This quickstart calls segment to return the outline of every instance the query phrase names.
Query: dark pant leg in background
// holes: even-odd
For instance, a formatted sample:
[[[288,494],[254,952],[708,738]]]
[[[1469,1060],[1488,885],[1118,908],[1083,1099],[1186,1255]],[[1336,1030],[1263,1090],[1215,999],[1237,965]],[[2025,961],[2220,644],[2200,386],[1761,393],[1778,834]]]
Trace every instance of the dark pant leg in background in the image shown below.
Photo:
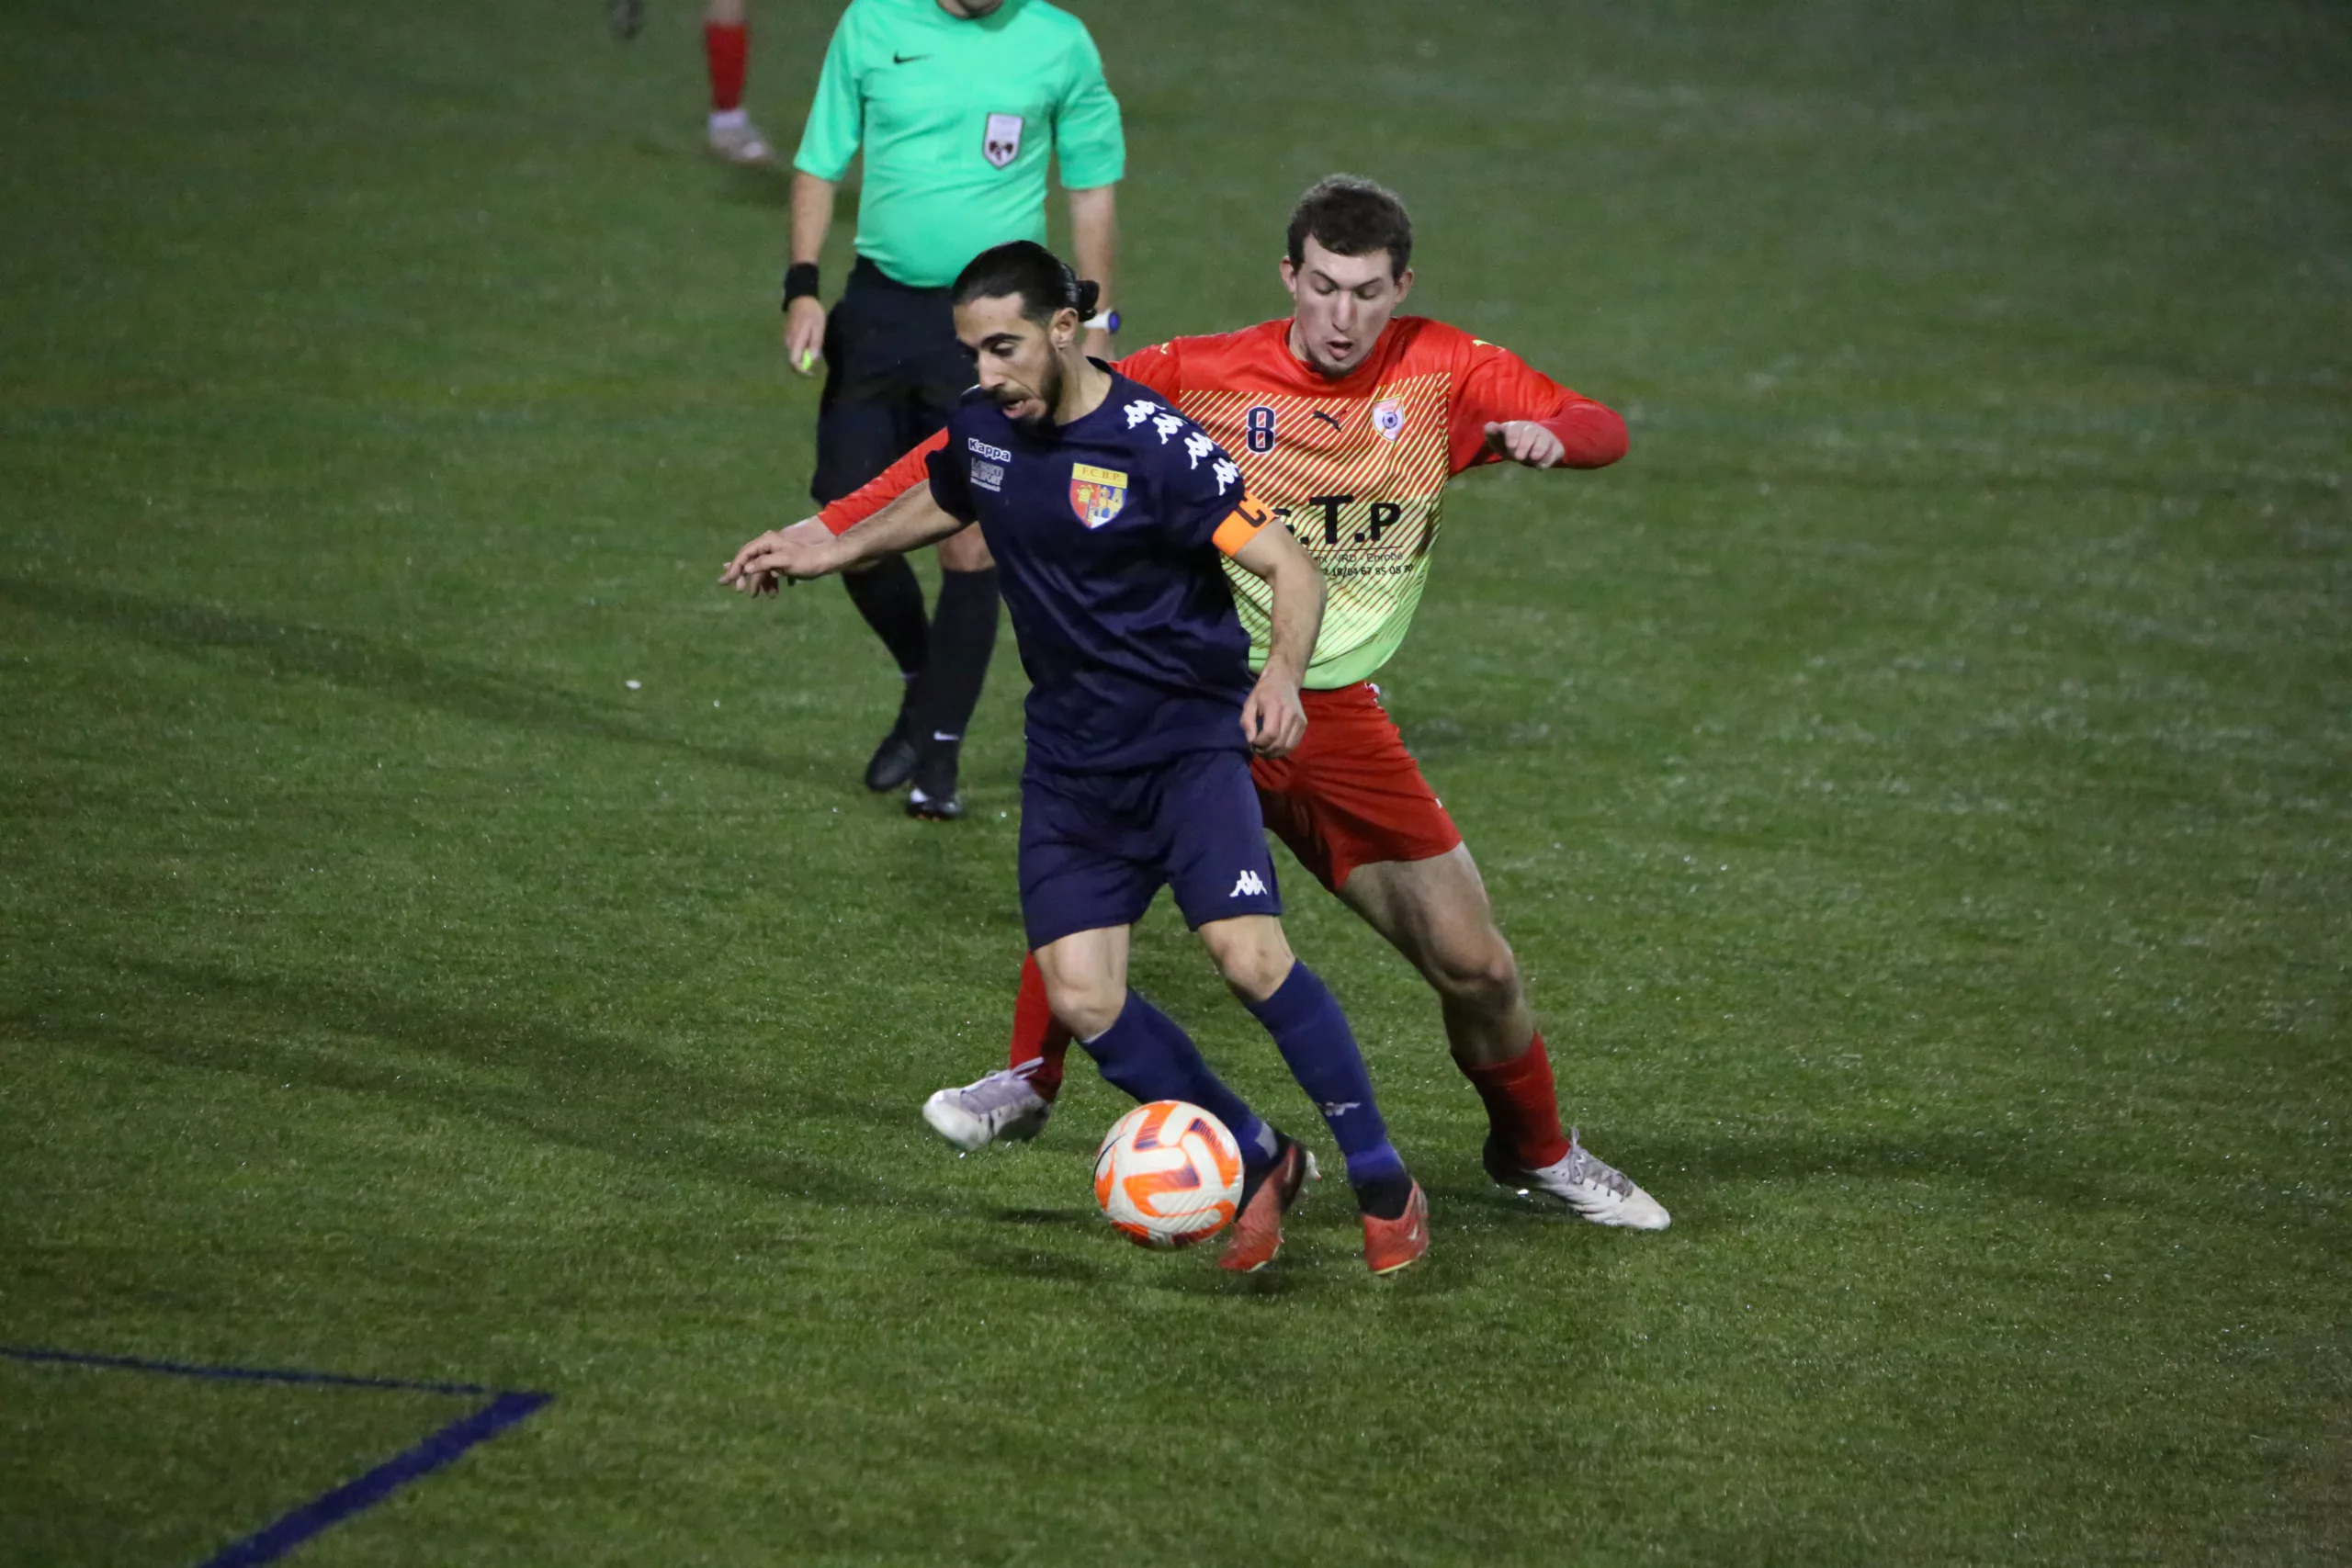
[[[960,747],[981,694],[998,634],[1000,596],[997,573],[993,568],[967,572],[943,568],[941,587],[930,627],[930,659],[910,694],[919,754],[913,777],[914,788],[924,803],[954,802],[957,793]],[[973,378],[971,361],[953,337],[951,312],[946,344],[926,355],[920,366],[915,394],[910,400],[906,448],[910,448],[943,426]]]
[[[925,372],[935,372],[943,349],[961,359],[944,289],[908,289],[861,257],[840,299],[828,314],[824,348],[827,370],[819,409],[816,469],[810,492],[820,506],[857,490],[944,421],[916,429]],[[905,688],[896,721],[869,762],[865,782],[878,792],[896,788],[911,775],[918,760],[916,739],[924,733],[917,710],[916,692],[931,659],[931,631],[917,575],[905,558],[891,558],[842,576],[850,598],[897,662]]]

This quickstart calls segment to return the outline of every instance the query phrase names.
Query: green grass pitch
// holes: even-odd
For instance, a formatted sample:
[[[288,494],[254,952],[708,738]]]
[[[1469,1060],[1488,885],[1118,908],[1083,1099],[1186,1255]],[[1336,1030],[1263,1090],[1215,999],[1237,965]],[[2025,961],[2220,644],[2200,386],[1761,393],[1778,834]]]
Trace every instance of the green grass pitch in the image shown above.
[[[1586,1137],[1675,1211],[1665,1235],[1621,1235],[1534,1213],[1482,1180],[1476,1100],[1447,1064],[1431,999],[1371,936],[1291,866],[1294,939],[1347,1003],[1435,1217],[1427,1265],[1372,1281],[1337,1184],[1308,1204],[1279,1269],[1252,1281],[1122,1245],[1091,1215],[1084,1158],[1121,1101],[1083,1070],[1038,1145],[959,1160],[920,1125],[921,1097],[999,1060],[1021,942],[1012,886],[1021,680],[1007,643],[968,754],[967,821],[918,828],[855,784],[896,682],[836,587],[752,605],[710,585],[736,542],[802,513],[815,399],[775,344],[786,184],[706,160],[695,10],[668,5],[624,48],[586,4],[15,3],[0,36],[0,1343],[550,1391],[546,1411],[295,1553],[308,1565],[1440,1563],[1443,1564],[2330,1563],[2352,1559],[2352,16],[2325,4],[1496,0],[1084,5],[1128,115],[1123,304],[1133,344],[1274,316],[1279,225],[1295,191],[1336,167],[1394,183],[1421,225],[1416,301],[1628,412],[1634,455],[1602,475],[1478,474],[1456,486],[1430,599],[1386,682],[1403,727],[1481,858]],[[190,1564],[448,1420],[447,1401],[0,1362],[0,1565]],[[1140,940],[1139,979],[1253,1098],[1320,1136],[1272,1052],[1164,908]],[[760,1],[750,107],[789,146],[835,6]]]

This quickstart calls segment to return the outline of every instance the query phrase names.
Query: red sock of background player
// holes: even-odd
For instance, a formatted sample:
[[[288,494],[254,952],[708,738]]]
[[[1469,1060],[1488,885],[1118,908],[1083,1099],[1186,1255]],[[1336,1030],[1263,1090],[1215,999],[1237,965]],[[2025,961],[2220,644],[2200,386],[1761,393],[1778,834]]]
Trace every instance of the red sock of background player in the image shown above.
[[[1502,1063],[1481,1066],[1458,1065],[1478,1092],[1487,1111],[1493,1134],[1526,1168],[1540,1168],[1555,1163],[1569,1154],[1569,1140],[1561,1130],[1554,1077],[1540,1031],[1521,1056]]]
[[[712,112],[719,114],[729,113],[741,108],[747,73],[748,25],[707,23],[704,29],[707,60],[710,81]]]
[[[1073,1037],[1050,1010],[1041,970],[1033,953],[1025,955],[1015,1006],[1007,1067],[1017,1071],[1029,1062],[1036,1064],[1029,1075],[1031,1086],[1049,1104],[1056,1099],[1063,1078],[1064,1060]]]

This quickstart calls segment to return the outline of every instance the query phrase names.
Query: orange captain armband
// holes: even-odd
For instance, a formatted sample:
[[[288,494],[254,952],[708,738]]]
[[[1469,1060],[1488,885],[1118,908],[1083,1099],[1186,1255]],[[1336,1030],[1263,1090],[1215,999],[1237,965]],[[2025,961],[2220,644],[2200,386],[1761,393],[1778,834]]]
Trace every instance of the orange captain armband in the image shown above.
[[[1229,558],[1237,555],[1250,543],[1273,517],[1269,510],[1246,492],[1240,502],[1219,525],[1213,535],[1212,541],[1217,549]]]

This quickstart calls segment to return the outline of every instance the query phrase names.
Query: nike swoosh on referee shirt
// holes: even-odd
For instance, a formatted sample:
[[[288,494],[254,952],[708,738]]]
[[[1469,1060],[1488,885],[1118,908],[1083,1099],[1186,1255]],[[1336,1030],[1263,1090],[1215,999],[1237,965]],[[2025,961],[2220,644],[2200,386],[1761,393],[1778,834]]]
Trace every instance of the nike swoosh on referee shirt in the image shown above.
[[[907,56],[894,52],[893,61],[894,64],[901,64],[931,58],[927,55],[914,56]]]

